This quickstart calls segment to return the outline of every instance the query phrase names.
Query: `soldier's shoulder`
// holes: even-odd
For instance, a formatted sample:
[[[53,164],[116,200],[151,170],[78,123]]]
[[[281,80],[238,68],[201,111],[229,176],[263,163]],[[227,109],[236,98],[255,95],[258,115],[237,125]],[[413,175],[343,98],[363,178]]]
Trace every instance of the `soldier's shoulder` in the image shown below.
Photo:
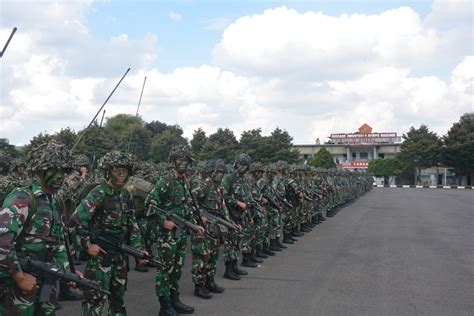
[[[32,203],[32,196],[31,192],[26,189],[22,187],[16,187],[7,195],[3,204],[4,207],[12,206],[16,206],[18,208],[22,208],[30,206]]]

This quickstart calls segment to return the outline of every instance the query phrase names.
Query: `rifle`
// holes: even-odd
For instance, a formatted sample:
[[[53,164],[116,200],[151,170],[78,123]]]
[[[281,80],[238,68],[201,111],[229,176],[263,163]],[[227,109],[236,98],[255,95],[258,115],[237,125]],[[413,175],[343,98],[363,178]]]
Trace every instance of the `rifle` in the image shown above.
[[[201,209],[200,211],[201,215],[207,217],[211,223],[212,224],[220,224],[226,227],[230,230],[238,230],[238,228],[235,224],[230,222],[205,210]]]
[[[93,243],[95,243],[105,250],[109,252],[118,252],[123,254],[132,256],[138,259],[144,259],[153,264],[162,267],[164,266],[159,262],[154,259],[151,254],[146,254],[146,253],[127,244],[121,239],[117,237],[107,233],[103,231],[93,231]],[[105,266],[109,266],[111,262],[110,261],[112,258],[106,254],[103,262]]]
[[[58,280],[62,280],[68,282],[73,282],[82,287],[96,290],[108,295],[112,294],[110,292],[101,288],[100,283],[89,279],[80,277],[74,273],[69,272],[62,268],[57,267],[56,264],[40,261],[27,256],[25,257],[18,257],[18,260],[22,268],[22,270],[33,275],[42,281],[41,282],[39,293],[37,297],[37,302],[40,308],[42,303],[49,302],[51,297],[52,289],[55,287]],[[36,310],[35,314],[39,314],[40,310]]]
[[[202,231],[203,228],[191,222],[186,220],[182,217],[176,214],[172,211],[166,211],[156,206],[152,205],[150,205],[148,214],[155,214],[155,210],[163,214],[170,220],[174,222],[178,228],[175,231],[175,238],[177,238],[181,235],[181,231],[182,231],[184,227],[186,227],[197,233]]]

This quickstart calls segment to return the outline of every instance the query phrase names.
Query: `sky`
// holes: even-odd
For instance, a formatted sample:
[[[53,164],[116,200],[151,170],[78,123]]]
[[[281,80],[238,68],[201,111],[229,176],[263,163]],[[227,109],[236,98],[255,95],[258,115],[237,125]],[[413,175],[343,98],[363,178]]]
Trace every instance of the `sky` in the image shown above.
[[[473,2],[459,0],[405,1],[151,1],[77,0],[47,1],[0,0],[0,50],[15,26],[18,30],[0,61],[0,138],[7,138],[13,145],[22,145],[41,132],[53,133],[67,126],[78,131],[87,125],[127,69],[131,70],[106,106],[106,118],[120,113],[135,114],[143,82],[147,78],[139,113],[145,121],[159,120],[168,124],[179,124],[190,140],[194,130],[200,127],[209,135],[221,127],[233,130],[237,137],[245,130],[260,128],[266,136],[277,127],[288,131],[296,144],[313,144],[318,137],[323,142],[332,133],[352,133],[366,122],[377,132],[406,133],[410,127],[424,124],[442,137],[463,113],[473,112],[474,89]]]

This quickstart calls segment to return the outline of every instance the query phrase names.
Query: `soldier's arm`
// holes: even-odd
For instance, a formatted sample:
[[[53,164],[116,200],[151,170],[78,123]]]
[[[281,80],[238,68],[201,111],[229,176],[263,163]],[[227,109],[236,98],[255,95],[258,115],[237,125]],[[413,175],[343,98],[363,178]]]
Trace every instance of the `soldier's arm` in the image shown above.
[[[225,176],[222,182],[222,185],[224,189],[224,198],[226,203],[228,207],[234,208],[238,208],[237,203],[238,201],[234,198],[233,193],[232,182],[232,174]]]
[[[133,206],[131,212],[129,212],[128,223],[128,227],[130,235],[130,246],[140,249],[141,251],[145,251],[146,250],[142,238],[141,234],[140,229],[136,220],[136,217],[134,208]],[[125,192],[128,196],[129,201],[131,206],[133,205],[133,200],[129,193],[126,190]]]
[[[76,208],[70,219],[68,223],[68,227],[75,227],[76,231],[78,235],[81,239],[81,245],[86,249],[90,248],[91,243],[90,238],[89,223],[97,210],[97,207],[101,204],[104,199],[106,194],[103,185],[99,185],[94,187],[79,204]]]
[[[18,272],[21,272],[21,267],[18,261],[15,246],[15,241],[20,234],[27,219],[30,207],[32,202],[31,197],[26,191],[20,189],[16,189],[9,194],[5,200],[2,208],[0,211],[0,274],[7,273],[11,276]]]
[[[168,184],[166,180],[162,178],[158,178],[158,179],[154,187],[150,192],[147,197],[145,203],[147,210],[147,216],[151,219],[156,221],[157,225],[161,227],[163,223],[167,218],[166,215],[153,209],[153,206],[163,208],[163,197],[166,193],[168,188]]]

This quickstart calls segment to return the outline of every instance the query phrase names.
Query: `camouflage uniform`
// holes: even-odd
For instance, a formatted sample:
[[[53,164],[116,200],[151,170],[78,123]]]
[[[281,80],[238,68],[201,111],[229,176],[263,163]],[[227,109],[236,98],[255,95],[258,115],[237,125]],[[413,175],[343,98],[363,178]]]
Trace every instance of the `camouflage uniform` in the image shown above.
[[[49,302],[43,303],[41,307],[34,303],[37,297],[37,288],[27,295],[20,291],[12,278],[15,273],[22,271],[17,258],[18,255],[27,256],[46,262],[52,262],[63,268],[69,267],[64,240],[64,225],[60,216],[62,204],[55,193],[50,189],[42,186],[36,179],[29,187],[15,189],[8,195],[3,204],[0,215],[0,315],[32,315],[37,312],[43,315],[54,315],[57,298],[57,288],[54,288]],[[46,170],[58,168],[64,170],[70,169],[69,152],[60,144],[52,142],[41,144],[33,148],[28,155],[28,171],[40,180]]]
[[[148,208],[148,215],[154,223],[157,247],[157,259],[162,265],[157,268],[156,277],[156,294],[160,301],[162,310],[170,311],[170,299],[174,309],[176,304],[182,304],[179,300],[179,283],[185,258],[187,242],[187,230],[184,229],[178,233],[174,231],[165,229],[163,226],[164,221],[167,220],[166,214],[159,211],[158,208],[162,209],[167,212],[172,212],[181,217],[192,222],[197,222],[188,203],[191,198],[190,191],[190,184],[184,175],[178,177],[173,173],[167,173],[162,177],[158,178],[154,187],[151,191],[146,200],[146,204]],[[193,161],[192,154],[188,148],[173,148],[170,154],[170,160],[175,162],[180,158],[187,158],[189,162]],[[189,307],[190,312],[195,310]]]
[[[135,218],[133,201],[129,193],[123,188],[116,190],[108,183],[103,183],[94,187],[80,203],[71,217],[69,226],[77,226],[76,232],[81,238],[82,247],[87,250],[94,242],[94,233],[106,233],[141,250],[144,250],[138,227]],[[127,256],[120,253],[108,250],[106,254],[102,253],[95,257],[90,257],[86,266],[84,276],[90,279],[100,281],[102,289],[110,291],[109,300],[109,314],[116,315],[126,315],[126,309],[124,299],[127,280]],[[85,289],[82,310],[83,315],[101,315],[108,295],[92,289]],[[109,174],[113,168],[120,167],[128,168],[130,173],[132,172],[131,155],[119,152],[112,152],[105,155],[99,162],[99,167],[106,172],[106,178],[110,178]],[[97,232],[90,230],[94,228]]]
[[[219,253],[220,241],[226,239],[226,234],[221,234],[224,228],[216,225],[219,232],[215,231],[208,226],[208,231],[209,237],[203,236],[192,235],[192,248],[193,260],[192,271],[193,281],[197,287],[205,285],[207,289],[216,292],[222,292],[223,288],[217,289],[214,280]],[[224,173],[225,169],[224,161],[218,160],[212,160],[207,163],[205,168],[207,177],[199,182],[193,189],[193,195],[196,199],[199,207],[218,217],[231,221],[223,196],[223,188],[220,183],[215,183],[211,176],[214,171],[219,167]]]

